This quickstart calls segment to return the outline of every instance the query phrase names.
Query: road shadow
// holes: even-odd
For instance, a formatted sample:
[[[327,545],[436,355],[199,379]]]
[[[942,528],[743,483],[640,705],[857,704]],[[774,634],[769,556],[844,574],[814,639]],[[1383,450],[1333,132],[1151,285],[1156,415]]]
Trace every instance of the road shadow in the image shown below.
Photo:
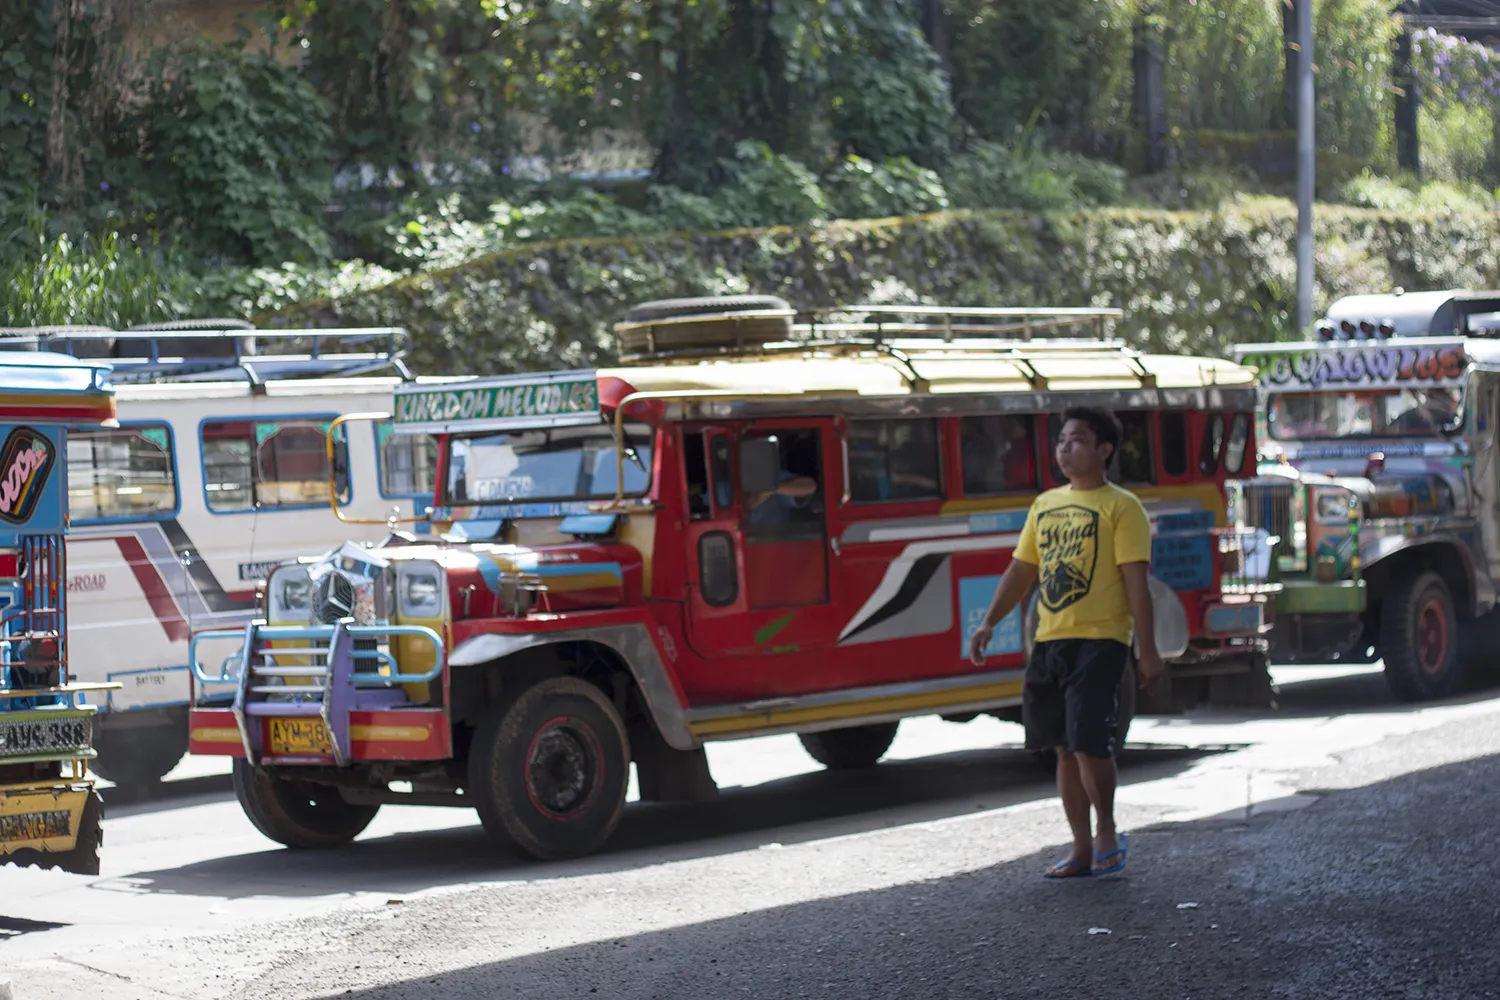
[[[456,811],[453,828],[365,837],[346,847],[321,851],[276,849],[121,876],[135,891],[229,898],[277,896],[302,898],[361,892],[402,894],[475,881],[565,877],[628,870],[659,863],[727,854],[772,843],[790,844],[939,819],[1049,798],[1054,794],[1052,780],[1023,749],[1001,748],[891,761],[861,772],[815,772],[724,790],[715,801],[691,804],[632,803],[613,838],[600,854],[568,862],[539,865],[488,839],[471,813]],[[1121,758],[1121,784],[1157,780],[1181,773],[1201,758],[1236,748],[1130,746]]]
[[[231,779],[227,773],[169,780],[141,786],[121,786],[111,785],[99,788],[99,792],[111,819],[230,800],[234,797]]]
[[[533,929],[500,894],[415,900],[384,920],[348,925],[338,960],[324,951],[282,964],[245,986],[245,996],[355,1000],[436,1000],[457,997],[607,997],[620,1000],[690,997],[1039,998],[1244,1000],[1287,997],[1495,997],[1500,979],[1500,951],[1494,948],[1493,880],[1474,877],[1474,859],[1489,856],[1494,806],[1472,790],[1500,786],[1500,757],[1492,756],[1428,769],[1329,796],[1306,809],[1229,824],[1203,820],[1133,834],[1129,869],[1120,876],[1047,882],[1037,876],[1058,848],[970,872],[723,916],[741,886],[705,882],[683,913],[616,911],[614,933],[600,906],[571,897],[588,930],[565,929],[566,938],[591,937],[591,943],[552,948],[544,934],[564,921],[556,916]],[[761,861],[762,877],[805,898],[834,880],[807,861],[780,854]],[[543,886],[525,898],[531,908],[567,905],[568,888]],[[430,930],[462,922],[462,933],[431,949]],[[806,865],[799,884],[788,867]],[[1359,864],[1350,864],[1350,844],[1357,845]]]

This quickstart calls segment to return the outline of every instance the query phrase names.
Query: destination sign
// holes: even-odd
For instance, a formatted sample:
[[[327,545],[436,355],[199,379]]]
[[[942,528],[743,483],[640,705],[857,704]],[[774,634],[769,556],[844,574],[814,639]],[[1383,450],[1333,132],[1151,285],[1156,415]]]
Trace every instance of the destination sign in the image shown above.
[[[1304,344],[1288,345],[1284,348],[1261,345],[1236,350],[1241,363],[1258,368],[1261,385],[1275,389],[1367,388],[1450,385],[1461,381],[1468,363],[1463,343],[1416,345],[1385,344],[1354,347],[1314,347]]]
[[[598,387],[592,371],[488,379],[451,388],[424,386],[403,387],[396,391],[394,425],[400,431],[443,431],[585,423],[599,419]]]

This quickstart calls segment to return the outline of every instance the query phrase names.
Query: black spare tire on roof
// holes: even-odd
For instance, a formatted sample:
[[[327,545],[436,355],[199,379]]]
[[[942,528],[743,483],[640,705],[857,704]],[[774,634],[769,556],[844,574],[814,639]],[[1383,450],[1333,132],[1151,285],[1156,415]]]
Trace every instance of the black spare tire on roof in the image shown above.
[[[225,333],[254,332],[256,328],[249,322],[235,318],[195,318],[136,325],[127,329],[131,333]],[[156,339],[158,356],[168,357],[217,358],[232,358],[236,355],[234,339],[227,337],[217,339],[160,337]],[[121,358],[150,358],[150,341],[145,339],[123,339],[117,342],[115,356]]]
[[[740,347],[753,348],[766,343],[788,340],[792,329],[792,308],[786,300],[769,295],[738,295],[649,301],[630,308],[617,330],[620,352],[623,356],[660,354],[701,350],[714,351]],[[753,315],[767,312],[778,312],[784,315]]]

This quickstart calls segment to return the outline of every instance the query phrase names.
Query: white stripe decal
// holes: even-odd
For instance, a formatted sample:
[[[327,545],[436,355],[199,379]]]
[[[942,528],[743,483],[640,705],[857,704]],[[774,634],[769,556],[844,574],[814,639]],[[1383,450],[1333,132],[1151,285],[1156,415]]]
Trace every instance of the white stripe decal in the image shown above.
[[[953,538],[937,541],[921,542],[907,546],[889,565],[879,585],[856,614],[842,629],[838,640],[843,641],[849,634],[897,595],[916,559],[929,554],[949,553],[1007,548],[1013,548],[1019,540],[1019,533]]]
[[[963,537],[972,534],[969,525],[965,522],[956,521],[950,524],[925,525],[909,527],[872,528],[869,532],[868,541],[876,542],[951,537]]]

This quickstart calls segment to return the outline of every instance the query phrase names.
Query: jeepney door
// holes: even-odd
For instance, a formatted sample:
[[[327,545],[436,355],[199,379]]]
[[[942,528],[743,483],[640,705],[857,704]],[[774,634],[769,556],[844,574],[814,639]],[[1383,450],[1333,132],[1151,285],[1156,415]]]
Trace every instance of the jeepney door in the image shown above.
[[[709,491],[708,506],[690,497],[690,502],[711,515],[690,530],[690,632],[694,647],[704,655],[741,655],[792,652],[833,643],[838,629],[831,611],[824,453],[829,427],[814,421],[765,420],[730,429],[713,429],[704,433]],[[747,484],[749,474],[770,475],[769,481]]]

